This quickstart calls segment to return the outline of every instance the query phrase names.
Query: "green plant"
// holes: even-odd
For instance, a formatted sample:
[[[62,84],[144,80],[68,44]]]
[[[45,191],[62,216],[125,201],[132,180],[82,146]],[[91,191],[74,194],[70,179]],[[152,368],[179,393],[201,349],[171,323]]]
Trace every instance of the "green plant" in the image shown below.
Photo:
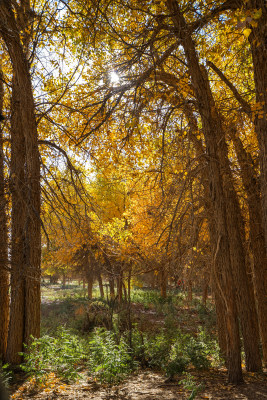
[[[26,348],[26,352],[22,354],[24,358],[24,362],[21,367],[29,375],[34,376],[37,380],[41,381],[44,375],[50,372],[54,372],[58,375],[63,377],[67,381],[77,379],[80,370],[86,358],[88,351],[84,341],[80,338],[63,328],[58,329],[55,337],[53,337],[46,335],[38,339],[33,339],[32,343]]]
[[[190,397],[189,395],[188,400],[194,400],[197,394],[204,389],[204,387],[203,383],[197,384],[193,376],[189,373],[184,372],[184,377],[183,379],[179,381],[179,384],[183,385],[184,389],[191,392]]]
[[[171,342],[166,337],[163,332],[153,337],[148,337],[148,334],[144,338],[144,352],[147,363],[149,367],[154,368],[160,369],[164,369],[168,361],[171,348]]]
[[[184,353],[183,345],[178,339],[172,346],[170,351],[169,360],[164,369],[166,374],[169,378],[172,378],[175,374],[179,374],[183,372],[184,372],[190,361],[190,360],[188,356],[185,351]]]
[[[194,366],[195,368],[200,369],[207,369],[210,365],[210,361],[208,358],[208,349],[206,345],[203,341],[198,338],[191,337],[188,342],[185,349],[188,356],[191,362]]]
[[[111,384],[118,383],[126,377],[137,365],[137,363],[133,361],[127,343],[122,336],[118,342],[116,336],[113,332],[97,328],[96,328],[90,342],[90,355],[88,364],[90,372],[101,382],[105,382]]]
[[[0,383],[6,388],[8,388],[10,381],[12,378],[12,373],[9,368],[9,365],[7,364],[2,364],[0,361]]]

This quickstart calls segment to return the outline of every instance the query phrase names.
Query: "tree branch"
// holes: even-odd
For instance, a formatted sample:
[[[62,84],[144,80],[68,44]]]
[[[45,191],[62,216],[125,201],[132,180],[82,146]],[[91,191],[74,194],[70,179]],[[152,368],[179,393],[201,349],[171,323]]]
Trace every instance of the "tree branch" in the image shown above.
[[[213,62],[209,61],[207,61],[207,65],[213,69],[213,70],[228,87],[232,92],[237,101],[239,102],[242,107],[242,109],[248,116],[251,121],[252,119],[252,113],[250,105],[240,94],[236,88],[229,80],[224,74]]]

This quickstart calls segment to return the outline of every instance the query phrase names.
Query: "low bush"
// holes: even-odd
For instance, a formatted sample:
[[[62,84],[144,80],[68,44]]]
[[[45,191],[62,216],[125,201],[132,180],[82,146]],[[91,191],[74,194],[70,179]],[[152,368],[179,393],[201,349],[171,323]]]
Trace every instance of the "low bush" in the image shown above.
[[[77,379],[82,366],[88,355],[88,349],[84,340],[68,331],[62,328],[57,330],[55,337],[46,335],[38,339],[33,339],[32,343],[26,348],[26,352],[22,354],[24,358],[24,362],[21,367],[28,375],[33,376],[38,380],[41,381],[44,376],[51,372],[54,372],[68,381]]]
[[[129,347],[122,336],[118,342],[116,335],[113,332],[104,330],[99,328],[95,330],[89,345],[90,345],[90,355],[88,365],[90,373],[99,381],[111,384],[118,383],[137,367],[137,363],[133,361]]]

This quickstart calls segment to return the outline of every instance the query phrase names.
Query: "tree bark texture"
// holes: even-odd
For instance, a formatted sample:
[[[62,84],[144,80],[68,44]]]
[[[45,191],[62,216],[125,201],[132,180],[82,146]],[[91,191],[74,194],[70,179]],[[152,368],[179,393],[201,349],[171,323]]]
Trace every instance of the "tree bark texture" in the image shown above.
[[[208,81],[200,65],[192,38],[188,33],[188,28],[182,14],[176,1],[172,0],[167,0],[167,4],[171,13],[177,36],[183,45],[193,86],[198,104],[202,122],[206,145],[206,149],[209,160],[208,165],[208,170],[211,202],[213,209],[214,218],[217,224],[216,229],[216,251],[214,248],[214,264],[218,269],[215,273],[218,282],[225,299],[226,313],[226,323],[228,371],[228,378],[230,382],[237,383],[242,381],[242,373],[240,355],[239,333],[236,319],[235,304],[233,300],[232,271],[232,258],[228,228],[229,219],[227,216],[227,208],[224,184],[222,167],[221,143],[224,139],[224,135],[221,124],[221,121],[216,111]]]
[[[249,212],[250,240],[253,259],[252,264],[253,282],[258,313],[260,333],[263,352],[263,361],[267,366],[267,299],[266,295],[267,291],[267,258],[265,252],[265,244],[261,205],[260,190],[257,175],[254,169],[252,159],[249,153],[246,151],[240,138],[234,132],[231,136],[241,171],[241,175],[244,188],[247,195],[247,201]]]
[[[9,283],[8,260],[8,246],[7,223],[7,216],[5,187],[4,164],[3,141],[2,142],[3,137],[2,126],[0,126],[0,311],[0,360],[4,358],[5,350],[6,352],[8,330],[9,312]],[[2,116],[3,110],[4,88],[3,86],[1,66],[0,67],[0,112]]]
[[[0,2],[0,33],[7,47],[12,64],[14,97],[12,103],[14,108],[11,134],[12,168],[11,180],[12,192],[12,222],[11,275],[11,311],[7,354],[9,363],[15,363],[20,360],[16,350],[21,351],[22,343],[29,344],[31,335],[38,337],[40,333],[40,262],[41,258],[40,205],[40,165],[37,135],[37,129],[34,111],[34,104],[29,64],[21,41],[20,34],[10,0]],[[20,242],[20,247],[15,241]]]
[[[254,77],[256,96],[256,101],[259,106],[259,112],[255,112],[254,118],[255,130],[257,134],[259,145],[260,155],[261,181],[262,207],[263,225],[265,232],[265,246],[267,251],[267,21],[267,4],[265,0],[249,0],[244,2],[245,9],[252,14],[257,10],[261,10],[262,15],[255,26],[250,26],[251,32],[249,36],[249,40],[251,49],[254,71]]]

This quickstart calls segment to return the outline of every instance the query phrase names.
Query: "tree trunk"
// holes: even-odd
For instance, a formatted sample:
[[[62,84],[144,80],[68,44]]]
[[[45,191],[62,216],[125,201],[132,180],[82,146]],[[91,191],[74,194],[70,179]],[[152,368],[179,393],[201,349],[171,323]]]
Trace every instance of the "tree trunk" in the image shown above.
[[[267,133],[266,135],[267,129],[267,26],[266,22],[267,18],[267,5],[265,0],[249,0],[244,2],[245,9],[252,14],[257,10],[261,10],[262,14],[261,17],[254,26],[250,25],[251,31],[249,38],[252,56],[254,71],[254,78],[256,94],[256,103],[261,106],[261,110],[253,115],[254,119],[255,129],[258,138],[260,154],[259,155],[260,159],[261,177],[262,208],[263,224],[265,231],[265,245],[267,250]]]
[[[25,190],[26,187],[24,166],[25,162],[25,142],[24,137],[21,133],[21,121],[17,83],[13,78],[11,113],[11,133],[12,139],[11,143],[10,190],[12,198],[11,229],[11,292],[10,315],[8,339],[6,359],[10,364],[19,364],[21,361],[21,357],[18,353],[23,351],[23,345],[25,333],[25,289],[26,257],[25,250],[26,244],[26,234],[25,230],[26,224],[26,210],[25,199],[26,195]]]
[[[35,111],[29,66],[26,55],[20,37],[20,30],[14,15],[10,0],[0,3],[0,27],[2,37],[7,47],[13,68],[13,87],[15,95],[12,101],[15,112],[13,116],[13,127],[11,134],[12,167],[11,182],[13,192],[12,199],[12,216],[11,281],[11,301],[9,334],[7,350],[7,354],[11,363],[19,361],[20,357],[16,352],[22,350],[22,343],[30,343],[31,335],[38,337],[40,333],[40,267],[41,253],[40,210],[40,164],[38,146],[37,129],[34,111]]]
[[[98,284],[99,282],[100,297],[103,298],[104,298],[104,291],[102,277],[100,272],[98,272],[97,274]]]
[[[88,298],[91,299],[92,299],[93,295],[93,278],[90,273],[89,275],[88,273],[87,278],[87,290]]]
[[[118,302],[120,303],[122,302],[123,294],[123,273],[121,267],[118,268],[120,268],[117,276],[117,292]]]
[[[7,202],[5,192],[4,164],[3,141],[2,127],[0,125],[0,311],[0,360],[3,359],[6,349],[8,332],[9,310],[9,284],[8,261],[8,246],[7,223],[7,219],[6,206]],[[3,110],[3,106],[4,88],[3,86],[1,66],[0,67],[0,113],[2,116]]]
[[[205,306],[206,307],[208,295],[209,285],[209,276],[208,274],[204,274],[203,282],[202,287],[203,285],[202,296],[202,302],[203,306]]]
[[[208,167],[208,171],[210,191],[210,200],[213,207],[213,215],[216,225],[216,235],[214,239],[217,243],[213,250],[215,275],[217,283],[224,297],[225,307],[227,311],[226,316],[227,357],[228,375],[228,381],[235,384],[243,381],[241,365],[240,346],[238,324],[236,317],[234,289],[232,279],[232,268],[230,255],[229,240],[227,225],[226,204],[223,188],[223,183],[220,163],[219,144],[224,137],[216,111],[212,101],[212,97],[209,85],[201,69],[192,38],[187,32],[190,31],[187,26],[183,16],[180,11],[178,3],[174,0],[167,0],[167,4],[171,13],[176,33],[183,46],[185,53],[196,97],[198,102],[206,144],[207,152],[209,158]]]
[[[66,287],[66,276],[64,272],[63,271],[62,278],[62,288],[65,289]]]
[[[167,296],[167,274],[164,267],[162,267],[160,273],[160,285],[161,297],[166,298]]]
[[[190,278],[187,282],[187,299],[190,304],[191,304],[193,299],[192,286],[192,281]]]
[[[86,277],[87,283],[87,288],[88,298],[91,299],[92,299],[93,289],[93,283],[94,273],[92,264],[89,260],[89,252],[86,248],[85,250],[84,255],[84,263]]]
[[[112,273],[110,273],[109,280],[110,294],[110,298],[113,299],[115,298],[115,290],[114,277]]]
[[[253,283],[255,291],[255,297],[257,306],[259,321],[260,334],[262,343],[263,355],[263,361],[267,366],[267,332],[266,328],[267,324],[267,299],[266,295],[267,291],[267,258],[265,252],[265,244],[260,196],[260,190],[256,173],[254,170],[252,159],[249,153],[245,149],[242,142],[234,131],[231,136],[235,149],[240,167],[242,180],[247,196],[247,200],[249,212],[250,240],[253,257],[252,267],[253,277]]]

